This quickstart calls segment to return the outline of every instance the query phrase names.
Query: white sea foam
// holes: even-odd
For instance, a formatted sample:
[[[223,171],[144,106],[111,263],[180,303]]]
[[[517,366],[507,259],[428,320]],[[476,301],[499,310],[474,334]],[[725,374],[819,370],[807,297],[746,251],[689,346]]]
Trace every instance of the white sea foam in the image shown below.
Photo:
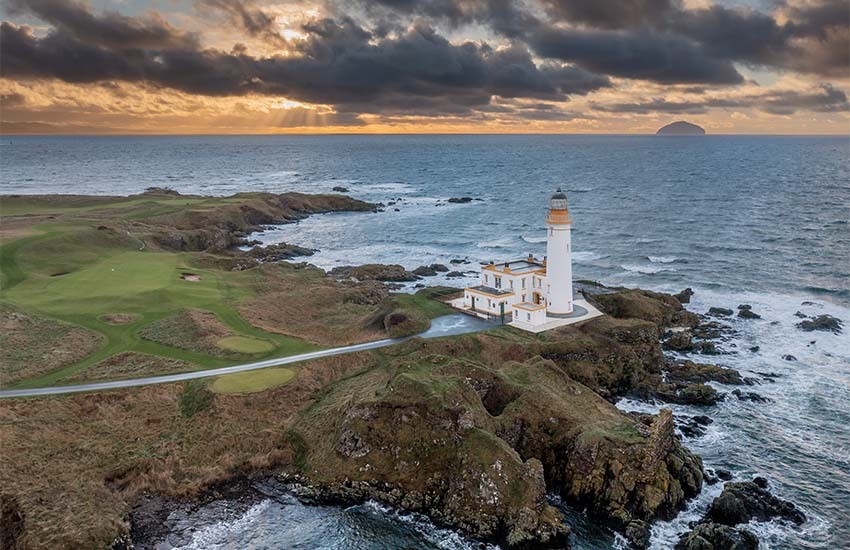
[[[680,262],[682,261],[681,259],[676,257],[654,256],[647,256],[647,258],[650,262],[664,264]]]
[[[234,532],[242,532],[252,529],[264,513],[270,508],[271,500],[264,500],[251,507],[243,514],[234,520],[222,521],[200,527],[193,533],[190,541],[184,545],[172,546],[177,550],[208,550],[212,548],[229,548]]]
[[[580,262],[590,262],[601,259],[607,257],[606,255],[591,251],[575,251],[570,255],[574,261]]]
[[[521,239],[525,242],[533,244],[547,243],[547,237],[543,236],[537,237],[533,237],[521,235]]]
[[[630,272],[651,275],[667,271],[675,271],[675,269],[670,268],[666,267],[631,264],[624,264],[619,266],[624,270]]]

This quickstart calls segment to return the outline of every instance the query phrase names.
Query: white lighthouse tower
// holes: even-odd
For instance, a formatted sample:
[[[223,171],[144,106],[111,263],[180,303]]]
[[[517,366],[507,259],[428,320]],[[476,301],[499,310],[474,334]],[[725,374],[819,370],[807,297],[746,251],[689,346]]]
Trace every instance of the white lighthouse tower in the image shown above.
[[[550,208],[547,220],[548,235],[547,242],[546,273],[548,287],[548,305],[547,312],[548,316],[555,317],[571,314],[573,310],[573,300],[571,254],[571,223],[566,196],[559,187],[550,200]]]

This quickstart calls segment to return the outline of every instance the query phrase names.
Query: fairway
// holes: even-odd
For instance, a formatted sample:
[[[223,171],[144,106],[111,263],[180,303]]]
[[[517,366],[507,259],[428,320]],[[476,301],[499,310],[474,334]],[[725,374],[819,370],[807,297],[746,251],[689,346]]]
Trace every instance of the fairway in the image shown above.
[[[278,368],[269,368],[225,375],[216,378],[210,388],[217,393],[249,393],[261,391],[287,383],[296,375],[292,369],[280,367]]]
[[[255,273],[212,269],[197,265],[197,256],[190,253],[160,252],[141,248],[138,239],[98,231],[86,226],[64,226],[6,244],[0,250],[4,279],[3,300],[28,311],[83,327],[106,336],[103,345],[80,361],[20,382],[15,387],[37,387],[70,379],[85,380],[87,368],[120,353],[131,351],[186,362],[194,369],[217,368],[237,363],[245,357],[264,358],[290,355],[316,350],[317,346],[297,338],[271,333],[252,326],[241,317],[235,307],[241,301],[255,296],[253,285],[260,276]],[[233,356],[219,357],[166,345],[141,338],[138,332],[146,326],[187,308],[195,308],[212,312],[234,334],[217,342],[221,348],[231,352]],[[200,280],[191,281],[180,278],[185,271],[200,275]],[[122,323],[111,322],[119,313]]]

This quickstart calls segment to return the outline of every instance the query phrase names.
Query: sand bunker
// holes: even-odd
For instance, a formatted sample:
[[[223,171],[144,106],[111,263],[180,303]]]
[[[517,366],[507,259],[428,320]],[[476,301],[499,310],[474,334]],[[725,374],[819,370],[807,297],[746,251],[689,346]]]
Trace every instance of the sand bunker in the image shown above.
[[[182,273],[181,275],[181,279],[188,281],[196,282],[201,280],[201,276],[193,273]]]
[[[117,325],[122,325],[127,324],[137,319],[138,315],[126,313],[112,313],[103,315],[100,319],[105,322],[110,324]]]

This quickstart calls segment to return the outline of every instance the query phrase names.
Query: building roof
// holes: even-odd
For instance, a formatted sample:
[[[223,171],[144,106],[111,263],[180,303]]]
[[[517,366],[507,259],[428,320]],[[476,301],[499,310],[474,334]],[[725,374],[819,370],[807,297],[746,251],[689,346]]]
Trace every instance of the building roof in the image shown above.
[[[539,304],[535,304],[530,302],[521,302],[523,303],[514,304],[513,308],[517,308],[530,311],[535,311],[545,309],[546,305],[543,303]]]
[[[493,271],[502,272],[508,274],[520,275],[535,272],[545,271],[545,263],[532,259],[524,259],[520,260],[515,260],[497,264],[491,264],[483,268]]]
[[[476,286],[468,287],[467,290],[475,291],[496,296],[504,296],[511,295],[514,293],[512,291],[503,289],[499,289],[483,285],[478,285]]]

